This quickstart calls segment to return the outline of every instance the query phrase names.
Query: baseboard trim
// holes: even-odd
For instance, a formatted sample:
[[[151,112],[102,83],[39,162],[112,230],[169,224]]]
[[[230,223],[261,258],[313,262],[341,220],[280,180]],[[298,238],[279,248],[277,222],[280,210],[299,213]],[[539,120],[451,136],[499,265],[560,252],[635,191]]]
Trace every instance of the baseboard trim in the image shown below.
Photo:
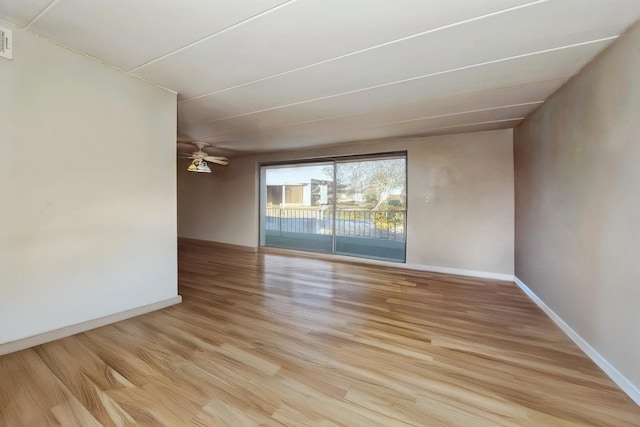
[[[239,245],[212,241],[182,237],[178,237],[178,242],[180,243],[196,245],[207,247],[218,248],[224,248],[244,251],[253,252],[258,252],[258,247]]]
[[[514,276],[510,274],[496,273],[480,271],[417,264],[413,264],[355,257],[341,255],[301,251],[297,250],[267,247],[260,247],[259,252],[275,254],[291,255],[325,260],[357,264],[363,264],[419,271],[447,274],[480,278],[499,280],[513,282]]]
[[[61,328],[22,339],[2,344],[0,344],[0,356],[6,354],[22,350],[73,335],[110,324],[178,304],[182,302],[182,297],[178,294],[177,296],[154,303],[99,318]]]
[[[416,270],[463,276],[498,280],[505,281],[513,281],[515,277],[511,274],[499,273],[463,269],[415,264],[405,264],[406,268]]]
[[[575,331],[524,283],[519,278],[514,276],[514,281],[562,330],[571,340],[619,386],[634,402],[640,406],[640,390],[601,355],[584,339]]]

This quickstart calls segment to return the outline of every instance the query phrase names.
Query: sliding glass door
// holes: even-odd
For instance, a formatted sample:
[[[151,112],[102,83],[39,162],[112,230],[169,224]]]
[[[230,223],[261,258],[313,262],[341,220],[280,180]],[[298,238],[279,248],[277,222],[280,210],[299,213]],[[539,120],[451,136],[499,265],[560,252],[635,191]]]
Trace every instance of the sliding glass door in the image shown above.
[[[403,262],[405,257],[406,222],[406,154],[334,159],[320,162],[277,165],[266,165],[261,167],[261,245],[265,246],[321,252]]]
[[[271,166],[263,166],[261,172],[261,245],[266,246],[332,253],[333,249],[334,179],[334,163],[320,162],[293,165]]]

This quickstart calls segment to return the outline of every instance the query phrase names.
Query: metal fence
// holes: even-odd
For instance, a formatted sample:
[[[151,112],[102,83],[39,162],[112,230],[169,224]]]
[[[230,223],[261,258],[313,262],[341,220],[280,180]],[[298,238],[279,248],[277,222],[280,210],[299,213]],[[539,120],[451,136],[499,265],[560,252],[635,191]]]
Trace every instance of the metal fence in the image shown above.
[[[362,237],[405,241],[406,225],[406,211],[402,210],[382,211],[360,210],[348,210],[336,209],[335,232],[337,236]],[[287,233],[298,233],[332,235],[334,228],[334,211],[330,209],[324,209],[266,208],[265,229],[272,232]]]

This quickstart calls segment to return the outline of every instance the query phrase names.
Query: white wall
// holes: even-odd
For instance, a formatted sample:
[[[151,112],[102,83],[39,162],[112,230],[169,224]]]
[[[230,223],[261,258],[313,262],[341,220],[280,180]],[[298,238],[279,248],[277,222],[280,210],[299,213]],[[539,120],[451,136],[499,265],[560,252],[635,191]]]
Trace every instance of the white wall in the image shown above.
[[[622,36],[516,129],[514,142],[516,174],[516,275],[589,345],[629,380],[630,384],[618,383],[640,403],[640,281],[640,142],[640,23]]]
[[[408,217],[407,264],[440,267],[513,275],[514,238],[513,159],[511,130],[505,130],[419,139],[371,142],[292,152],[282,152],[265,155],[233,158],[227,168],[215,167],[212,175],[186,173],[187,163],[179,163],[178,182],[178,234],[182,237],[253,247],[258,246],[258,163],[316,157],[408,150]],[[425,196],[430,196],[430,203],[425,203]]]
[[[168,299],[177,296],[175,162],[176,102],[175,95],[21,30],[14,28],[14,61],[0,59],[0,209],[0,344]]]

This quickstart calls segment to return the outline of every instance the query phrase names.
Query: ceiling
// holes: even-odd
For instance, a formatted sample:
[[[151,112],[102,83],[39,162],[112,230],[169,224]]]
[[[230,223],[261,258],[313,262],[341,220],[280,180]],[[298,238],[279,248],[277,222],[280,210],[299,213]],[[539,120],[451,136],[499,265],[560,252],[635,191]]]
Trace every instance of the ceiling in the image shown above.
[[[1,0],[0,18],[178,93],[179,135],[185,138],[202,140],[228,152],[259,152],[401,136],[417,137],[513,127],[640,17],[640,0],[179,0]]]

